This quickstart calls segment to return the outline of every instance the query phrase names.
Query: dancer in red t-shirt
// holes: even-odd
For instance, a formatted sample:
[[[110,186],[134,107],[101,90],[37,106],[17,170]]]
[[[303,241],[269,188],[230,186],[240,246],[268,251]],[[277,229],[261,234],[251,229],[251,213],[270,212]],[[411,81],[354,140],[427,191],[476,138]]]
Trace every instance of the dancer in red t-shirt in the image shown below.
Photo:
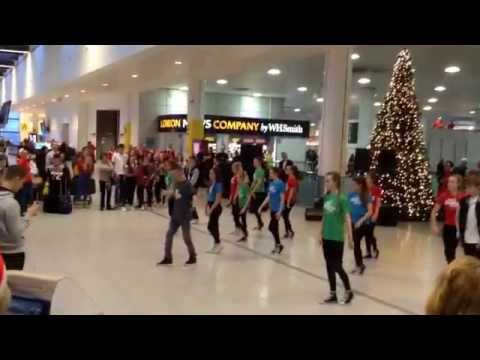
[[[231,179],[230,186],[229,202],[232,208],[232,214],[235,226],[235,231],[231,234],[237,234],[242,227],[240,221],[240,208],[238,202],[238,194],[239,180],[238,175],[240,167],[242,166],[240,162],[234,162],[232,165],[232,173],[233,175]]]
[[[436,203],[432,210],[430,219],[431,221],[432,232],[436,235],[440,235],[440,229],[437,220],[437,215],[440,209],[443,207],[445,217],[442,235],[444,243],[444,252],[447,263],[451,262],[455,259],[456,251],[458,244],[456,221],[457,210],[459,206],[459,201],[466,195],[460,191],[461,187],[461,177],[457,175],[452,175],[448,178],[447,185],[447,190],[438,194]]]
[[[368,173],[366,177],[367,186],[369,190],[372,201],[372,205],[373,211],[372,216],[370,220],[366,225],[366,235],[365,233],[367,255],[363,258],[372,258],[372,248],[374,253],[374,257],[378,259],[379,253],[379,248],[378,250],[377,240],[374,233],[375,227],[378,220],[381,205],[383,190],[376,184],[377,182],[376,176],[372,173]]]
[[[285,197],[285,206],[282,213],[282,216],[284,220],[286,232],[283,238],[293,238],[295,234],[292,227],[290,220],[290,213],[293,207],[295,206],[297,198],[299,186],[299,175],[298,168],[293,165],[288,165],[286,168],[286,175],[288,176]]]

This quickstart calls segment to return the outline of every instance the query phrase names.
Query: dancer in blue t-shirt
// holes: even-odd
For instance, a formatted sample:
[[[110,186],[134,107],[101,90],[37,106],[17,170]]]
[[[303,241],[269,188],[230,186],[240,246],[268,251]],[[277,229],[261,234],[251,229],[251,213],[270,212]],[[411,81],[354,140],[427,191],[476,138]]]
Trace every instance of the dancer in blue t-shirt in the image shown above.
[[[275,241],[275,247],[272,252],[272,254],[280,254],[284,247],[280,242],[279,227],[279,220],[282,214],[285,202],[285,185],[283,181],[281,181],[279,177],[280,171],[278,168],[270,168],[270,177],[271,181],[269,185],[268,195],[263,203],[260,208],[260,212],[268,203],[271,211],[271,220],[269,225],[269,229],[273,236]]]
[[[209,176],[210,178],[210,187],[209,187],[207,200],[208,200],[205,210],[205,214],[209,216],[208,229],[214,239],[214,247],[208,252],[216,254],[220,253],[223,248],[220,241],[219,223],[219,219],[221,215],[222,211],[221,201],[224,188],[223,184],[220,179],[222,179],[220,169],[217,167],[215,167],[210,170]]]
[[[366,268],[363,262],[363,259],[361,247],[361,239],[366,236],[368,229],[368,224],[373,211],[372,204],[372,200],[364,177],[356,177],[353,181],[353,187],[354,191],[349,193],[348,196],[349,206],[351,215],[352,223],[354,227],[353,235],[354,245],[354,252],[356,267],[352,272],[362,274]]]

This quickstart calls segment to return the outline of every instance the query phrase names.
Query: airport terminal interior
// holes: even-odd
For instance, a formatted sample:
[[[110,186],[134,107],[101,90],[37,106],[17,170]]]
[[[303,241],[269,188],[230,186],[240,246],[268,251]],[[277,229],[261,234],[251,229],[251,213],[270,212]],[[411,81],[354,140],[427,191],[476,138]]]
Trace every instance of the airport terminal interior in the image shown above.
[[[161,315],[406,315],[480,313],[480,303],[457,311],[434,296],[444,290],[438,277],[448,278],[454,272],[476,271],[476,288],[480,288],[480,202],[480,125],[480,47],[471,45],[362,45],[351,46],[164,45],[0,45],[0,314]],[[442,301],[465,296],[470,298],[476,295],[449,293]]]

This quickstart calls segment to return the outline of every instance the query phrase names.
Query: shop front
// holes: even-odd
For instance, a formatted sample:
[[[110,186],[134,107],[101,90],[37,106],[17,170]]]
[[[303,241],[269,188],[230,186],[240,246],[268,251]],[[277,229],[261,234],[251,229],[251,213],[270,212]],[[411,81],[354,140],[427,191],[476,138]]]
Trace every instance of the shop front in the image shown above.
[[[234,158],[237,152],[240,153],[242,148],[254,146],[259,154],[264,154],[268,152],[272,155],[273,159],[278,158],[276,153],[277,147],[277,142],[288,143],[290,139],[302,142],[306,141],[310,134],[310,123],[306,121],[275,119],[268,119],[211,115],[205,115],[203,123],[205,136],[204,140],[208,148],[217,153],[227,153],[230,159]],[[188,125],[187,115],[183,114],[173,114],[157,116],[158,126],[158,131],[162,133],[171,133],[171,140],[175,141],[180,135],[183,141]]]

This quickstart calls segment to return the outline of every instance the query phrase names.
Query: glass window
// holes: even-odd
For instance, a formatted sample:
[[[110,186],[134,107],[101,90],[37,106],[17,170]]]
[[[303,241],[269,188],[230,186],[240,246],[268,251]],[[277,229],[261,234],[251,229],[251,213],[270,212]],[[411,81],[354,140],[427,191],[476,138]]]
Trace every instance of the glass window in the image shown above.
[[[359,123],[357,122],[349,122],[348,133],[348,143],[351,144],[356,144],[358,141],[358,131]]]

